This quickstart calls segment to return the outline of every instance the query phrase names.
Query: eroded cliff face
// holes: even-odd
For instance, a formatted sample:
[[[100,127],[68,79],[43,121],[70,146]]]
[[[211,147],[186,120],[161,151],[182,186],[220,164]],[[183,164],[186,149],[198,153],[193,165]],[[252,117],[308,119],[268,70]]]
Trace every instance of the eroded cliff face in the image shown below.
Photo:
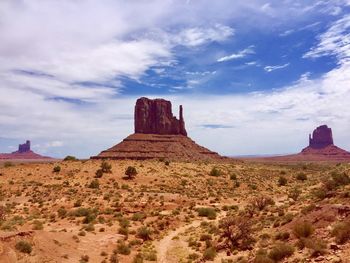
[[[320,149],[334,144],[333,140],[332,129],[330,128],[326,125],[323,125],[318,127],[313,131],[312,135],[312,137],[310,133],[309,140],[309,147],[316,149]]]
[[[137,100],[135,107],[134,119],[135,123],[135,133],[151,134],[168,135],[182,135],[187,136],[187,133],[185,129],[185,125],[183,117],[183,110],[181,105],[179,115],[179,121],[172,113],[172,107],[171,102],[163,99],[156,99],[152,100],[144,97]]]

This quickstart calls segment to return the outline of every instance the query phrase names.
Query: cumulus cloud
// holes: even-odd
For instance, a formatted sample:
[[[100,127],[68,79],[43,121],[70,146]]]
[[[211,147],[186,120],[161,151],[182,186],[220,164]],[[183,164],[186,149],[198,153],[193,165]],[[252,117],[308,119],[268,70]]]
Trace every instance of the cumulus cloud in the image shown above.
[[[296,24],[312,12],[318,12],[317,8],[304,9],[306,5],[313,4],[320,1],[294,1],[287,7],[283,1],[269,1],[269,6],[264,0],[240,1],[233,4],[231,0],[178,1],[166,0],[139,1],[91,0],[77,1],[3,0],[0,4],[0,126],[2,137],[22,140],[29,139],[41,145],[41,149],[56,156],[71,154],[81,157],[88,157],[116,143],[134,130],[132,116],[135,96],[119,96],[123,88],[119,78],[131,78],[137,80],[151,68],[155,68],[162,74],[162,67],[176,60],[176,47],[195,48],[213,42],[221,42],[235,36],[235,27],[260,27],[267,31],[276,29],[271,26],[271,17],[280,24],[290,22],[290,16]],[[345,134],[349,117],[345,109],[349,100],[349,66],[342,62],[339,67],[314,81],[305,76],[296,84],[272,93],[258,93],[242,95],[208,96],[162,96],[185,105],[186,123],[191,136],[200,143],[225,154],[246,154],[258,152],[274,153],[296,148],[294,141],[282,143],[281,135],[290,136],[304,144],[305,135],[315,125],[325,121],[333,127],[335,133]],[[333,55],[343,62],[349,54],[346,35],[348,20],[345,16],[319,38],[319,44],[304,57],[315,58],[322,55]],[[227,61],[252,54],[253,49],[247,49],[221,58],[219,62]],[[343,145],[350,147],[346,140],[340,136]],[[301,121],[306,118],[312,120],[312,124]],[[340,0],[332,5],[340,7]],[[220,142],[216,128],[220,128]],[[212,129],[202,128],[209,124]]]

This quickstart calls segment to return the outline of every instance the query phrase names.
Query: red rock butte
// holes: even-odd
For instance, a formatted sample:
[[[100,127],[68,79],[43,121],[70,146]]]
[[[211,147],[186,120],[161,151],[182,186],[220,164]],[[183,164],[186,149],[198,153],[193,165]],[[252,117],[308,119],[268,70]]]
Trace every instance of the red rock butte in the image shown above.
[[[31,143],[28,139],[24,144],[19,144],[18,149],[17,151],[10,153],[4,153],[0,154],[0,159],[24,160],[28,160],[47,159],[52,159],[49,157],[40,155],[36,153],[31,150]]]
[[[133,159],[137,160],[156,159],[181,160],[217,160],[226,159],[215,152],[213,152],[197,144],[187,136],[183,114],[183,109],[181,105],[179,108],[179,120],[173,115],[171,102],[163,99],[150,99],[143,97],[137,100],[135,107],[134,119],[135,133],[130,135],[118,144],[100,153],[99,155],[91,157],[93,159]]]
[[[322,159],[337,160],[350,160],[350,153],[334,145],[332,129],[325,125],[321,125],[314,130],[312,134],[309,135],[309,146],[303,149],[299,155],[307,158],[310,157]]]

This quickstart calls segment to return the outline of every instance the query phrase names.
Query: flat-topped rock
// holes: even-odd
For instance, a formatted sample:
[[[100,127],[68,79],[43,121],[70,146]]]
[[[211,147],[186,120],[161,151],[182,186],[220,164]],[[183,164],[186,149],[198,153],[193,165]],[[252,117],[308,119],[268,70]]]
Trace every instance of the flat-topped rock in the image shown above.
[[[154,99],[154,100],[143,97],[137,100],[135,107],[134,119],[135,123],[135,133],[152,134],[177,135],[182,135],[187,136],[187,133],[185,129],[185,125],[183,117],[183,111],[182,106],[180,106],[179,113],[179,120],[173,115],[171,102],[163,99]]]
[[[52,159],[49,157],[40,155],[36,153],[31,150],[31,143],[28,139],[25,144],[19,144],[18,149],[17,151],[10,153],[0,153],[0,159],[17,160],[29,160],[48,159]]]
[[[317,149],[325,148],[326,147],[334,144],[333,140],[332,129],[330,128],[326,125],[321,125],[314,130],[312,134],[309,135],[309,147]]]

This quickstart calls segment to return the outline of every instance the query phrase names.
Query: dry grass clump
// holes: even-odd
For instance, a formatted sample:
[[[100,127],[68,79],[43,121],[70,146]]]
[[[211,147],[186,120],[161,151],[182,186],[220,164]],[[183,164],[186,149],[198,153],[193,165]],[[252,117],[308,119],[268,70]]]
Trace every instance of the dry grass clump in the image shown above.
[[[336,223],[334,227],[333,226],[332,234],[335,238],[335,241],[339,244],[343,244],[350,240],[350,221],[345,221],[347,222],[340,222]]]

